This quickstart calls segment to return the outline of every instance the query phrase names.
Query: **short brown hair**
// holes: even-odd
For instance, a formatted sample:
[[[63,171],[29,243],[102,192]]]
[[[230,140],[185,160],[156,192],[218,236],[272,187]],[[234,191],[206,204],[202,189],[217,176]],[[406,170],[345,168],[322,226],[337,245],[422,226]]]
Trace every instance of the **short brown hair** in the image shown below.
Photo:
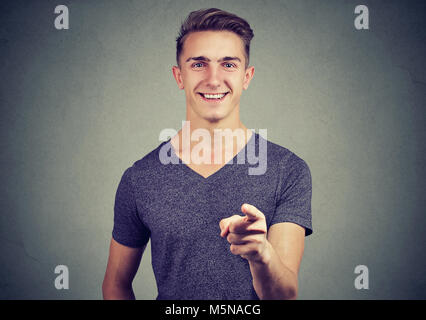
[[[244,44],[246,62],[244,67],[248,67],[249,60],[250,42],[254,36],[253,31],[247,21],[234,14],[215,8],[211,8],[209,9],[203,9],[191,12],[182,24],[180,30],[179,35],[176,39],[177,44],[176,51],[176,58],[178,66],[180,66],[179,60],[183,48],[184,42],[189,34],[193,32],[213,30],[214,31],[229,31],[238,35],[242,40]]]

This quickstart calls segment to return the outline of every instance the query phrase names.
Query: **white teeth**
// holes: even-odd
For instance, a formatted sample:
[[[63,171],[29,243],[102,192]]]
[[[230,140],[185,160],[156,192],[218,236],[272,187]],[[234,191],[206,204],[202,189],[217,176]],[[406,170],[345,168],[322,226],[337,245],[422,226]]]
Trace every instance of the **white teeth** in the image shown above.
[[[208,99],[220,99],[226,95],[224,94],[218,94],[214,95],[210,94],[204,94],[204,97]]]

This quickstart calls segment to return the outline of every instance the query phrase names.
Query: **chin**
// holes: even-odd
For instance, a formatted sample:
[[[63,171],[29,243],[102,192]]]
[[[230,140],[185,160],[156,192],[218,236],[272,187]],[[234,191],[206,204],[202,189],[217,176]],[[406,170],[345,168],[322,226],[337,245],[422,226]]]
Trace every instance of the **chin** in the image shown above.
[[[226,110],[202,110],[201,108],[197,110],[193,109],[194,113],[200,118],[213,123],[218,122],[227,117],[229,113],[230,112],[226,112]]]
[[[198,117],[199,117],[211,123],[216,123],[226,118],[232,113],[233,109],[230,109],[229,106],[222,106],[218,108],[215,110],[206,110],[204,106],[200,107],[202,108],[193,109],[194,113],[198,115]]]
[[[203,119],[212,123],[216,123],[225,118],[226,117],[219,115],[215,114],[213,115],[207,115],[203,116]]]
[[[217,123],[224,118],[215,117],[211,117],[213,118],[207,118],[205,119],[211,123]]]

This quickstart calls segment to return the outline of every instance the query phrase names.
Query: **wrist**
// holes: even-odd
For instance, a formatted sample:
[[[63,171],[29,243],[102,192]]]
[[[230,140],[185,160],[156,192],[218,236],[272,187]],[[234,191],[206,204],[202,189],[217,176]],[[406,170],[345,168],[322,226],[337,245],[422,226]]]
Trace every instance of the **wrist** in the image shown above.
[[[267,240],[266,240],[264,248],[254,259],[249,260],[249,262],[255,265],[260,266],[265,266],[269,265],[272,257],[272,252],[273,248],[269,241]]]

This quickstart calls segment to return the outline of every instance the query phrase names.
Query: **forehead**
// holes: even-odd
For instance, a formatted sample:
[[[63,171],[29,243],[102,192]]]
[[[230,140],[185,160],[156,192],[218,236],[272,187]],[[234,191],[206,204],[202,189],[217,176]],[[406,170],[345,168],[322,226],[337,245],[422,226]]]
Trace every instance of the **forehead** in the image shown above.
[[[244,44],[241,38],[233,32],[225,31],[202,31],[198,32],[194,32],[189,34],[184,43],[182,53],[182,57],[185,61],[187,57],[194,56],[205,56],[213,59],[228,56],[233,56],[240,57],[242,62],[244,57]]]

